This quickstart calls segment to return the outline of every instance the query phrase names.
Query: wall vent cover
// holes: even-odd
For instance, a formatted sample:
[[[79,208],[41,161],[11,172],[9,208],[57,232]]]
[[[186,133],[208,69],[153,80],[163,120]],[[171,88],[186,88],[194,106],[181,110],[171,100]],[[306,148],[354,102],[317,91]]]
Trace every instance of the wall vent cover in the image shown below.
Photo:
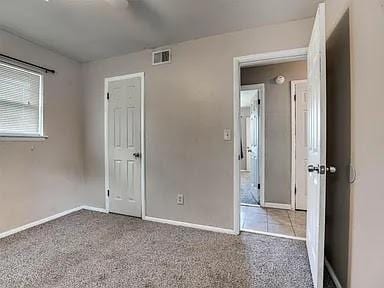
[[[164,50],[159,50],[152,52],[152,65],[158,65],[162,64],[171,63],[171,49],[162,49]]]

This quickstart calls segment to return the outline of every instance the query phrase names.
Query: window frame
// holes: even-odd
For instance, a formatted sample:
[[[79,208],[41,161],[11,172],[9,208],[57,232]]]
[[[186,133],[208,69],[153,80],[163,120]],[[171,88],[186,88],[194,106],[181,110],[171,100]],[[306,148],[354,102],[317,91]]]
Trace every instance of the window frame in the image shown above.
[[[38,131],[36,134],[24,133],[8,133],[0,132],[0,141],[26,141],[31,140],[35,141],[47,139],[48,137],[44,135],[44,74],[35,70],[30,69],[23,67],[10,63],[4,61],[0,61],[0,65],[6,66],[13,69],[22,71],[33,74],[39,77],[39,105],[38,109],[39,116]]]

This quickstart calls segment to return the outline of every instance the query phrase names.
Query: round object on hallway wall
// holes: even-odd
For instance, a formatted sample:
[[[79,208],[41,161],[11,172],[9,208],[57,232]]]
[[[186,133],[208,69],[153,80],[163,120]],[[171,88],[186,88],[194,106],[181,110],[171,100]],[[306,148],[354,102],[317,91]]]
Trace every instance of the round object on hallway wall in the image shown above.
[[[275,79],[275,83],[279,85],[282,85],[285,81],[285,77],[281,75],[277,76]]]

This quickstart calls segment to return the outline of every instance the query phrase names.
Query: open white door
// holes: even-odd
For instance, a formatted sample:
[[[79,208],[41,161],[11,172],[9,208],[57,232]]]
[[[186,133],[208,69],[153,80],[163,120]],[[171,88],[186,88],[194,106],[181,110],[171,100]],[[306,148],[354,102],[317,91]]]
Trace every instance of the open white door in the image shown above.
[[[250,119],[251,141],[250,149],[251,159],[251,179],[253,186],[257,189],[259,182],[259,144],[258,146],[259,140],[259,103],[258,105],[259,97],[259,90],[254,90],[256,95],[251,99]]]
[[[246,156],[247,154],[246,163],[246,170],[250,171],[251,169],[251,163],[252,159],[251,156],[251,152],[250,148],[252,144],[251,143],[251,124],[250,117],[246,117],[245,123],[246,129]]]
[[[308,195],[307,212],[307,247],[311,270],[314,284],[314,288],[323,288],[324,258],[325,218],[326,170],[326,77],[325,32],[325,4],[320,4],[317,12],[308,52],[308,153],[308,168],[307,179],[308,187],[307,191]]]
[[[307,177],[308,155],[308,149],[307,145],[308,141],[307,133],[308,109],[307,100],[308,96],[307,87],[307,80],[300,80],[298,81],[292,81],[292,89],[295,96],[294,106],[295,104],[295,120],[293,124],[295,129],[295,154],[294,152],[295,160],[295,176],[294,180],[295,186],[295,210],[307,210]]]

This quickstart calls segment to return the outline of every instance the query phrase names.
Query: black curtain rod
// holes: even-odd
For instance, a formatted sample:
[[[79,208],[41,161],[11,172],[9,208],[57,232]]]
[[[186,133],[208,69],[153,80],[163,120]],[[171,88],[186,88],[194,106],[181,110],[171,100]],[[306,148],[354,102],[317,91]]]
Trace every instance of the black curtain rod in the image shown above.
[[[45,71],[45,73],[55,73],[55,70],[54,70],[44,67],[28,62],[12,57],[7,55],[3,54],[0,53],[0,57],[2,57],[8,59],[33,67],[37,68],[43,71]]]

